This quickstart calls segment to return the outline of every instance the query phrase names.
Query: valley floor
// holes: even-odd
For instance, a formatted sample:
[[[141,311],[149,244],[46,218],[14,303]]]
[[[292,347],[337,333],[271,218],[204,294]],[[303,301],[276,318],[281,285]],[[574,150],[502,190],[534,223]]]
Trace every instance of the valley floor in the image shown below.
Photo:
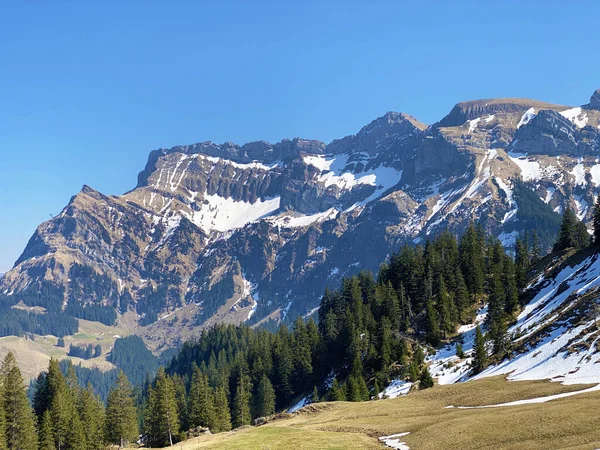
[[[600,449],[600,391],[596,390],[557,399],[544,403],[521,404],[503,407],[463,409],[459,406],[481,406],[506,403],[583,390],[591,385],[563,385],[542,381],[507,382],[502,376],[452,385],[440,386],[399,398],[358,403],[322,403],[307,407],[290,417],[273,421],[261,427],[247,427],[231,432],[197,438],[175,445],[173,449],[189,450],[204,449],[377,449],[386,448],[378,438],[401,433],[411,433],[397,439],[413,450],[524,449]]]

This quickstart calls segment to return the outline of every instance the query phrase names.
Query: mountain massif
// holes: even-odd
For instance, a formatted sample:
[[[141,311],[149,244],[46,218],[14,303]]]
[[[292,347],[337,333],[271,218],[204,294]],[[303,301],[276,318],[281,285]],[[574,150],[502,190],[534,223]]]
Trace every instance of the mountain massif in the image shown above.
[[[267,324],[315,314],[325,287],[338,287],[342,279],[366,269],[376,271],[382,260],[408,242],[420,243],[446,229],[459,233],[475,220],[510,249],[520,234],[537,232],[542,246],[550,248],[564,208],[572,208],[580,220],[591,226],[592,206],[600,189],[600,89],[580,108],[524,99],[490,99],[459,103],[444,118],[429,127],[408,114],[390,112],[362,128],[358,133],[329,143],[295,138],[274,144],[261,141],[243,145],[204,143],[152,151],[134,189],[120,196],[107,196],[85,185],[57,216],[39,226],[13,268],[0,279],[1,300],[111,324],[116,321],[136,331],[155,352],[184,341],[200,329],[218,323]]]

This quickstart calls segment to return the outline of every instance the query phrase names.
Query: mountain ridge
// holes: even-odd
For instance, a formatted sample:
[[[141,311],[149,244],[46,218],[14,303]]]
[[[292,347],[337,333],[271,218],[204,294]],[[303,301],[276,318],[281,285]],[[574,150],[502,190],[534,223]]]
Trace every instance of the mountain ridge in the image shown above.
[[[30,296],[27,289],[53,291],[53,298],[37,298],[35,302],[61,309],[71,301],[117,310],[120,320],[134,325],[148,343],[161,316],[185,312],[187,321],[163,344],[154,341],[153,348],[175,345],[215,320],[253,323],[286,320],[313,312],[325,287],[338,285],[342,278],[364,269],[376,271],[382,256],[390,254],[404,242],[421,241],[447,228],[458,233],[475,218],[509,248],[518,234],[535,229],[535,224],[522,218],[527,209],[515,192],[517,179],[522,179],[539,203],[559,214],[567,205],[589,224],[592,206],[600,184],[600,166],[595,155],[600,153],[600,111],[585,106],[573,108],[524,99],[492,99],[458,103],[443,120],[429,127],[408,114],[389,112],[365,125],[355,134],[327,143],[315,140],[285,139],[273,145],[262,140],[241,145],[206,142],[151,151],[135,188],[119,196],[106,196],[86,185],[55,218],[39,226],[14,266],[0,281],[0,290],[10,303]],[[100,297],[82,286],[90,282],[68,276],[76,266],[88,266],[102,287]],[[598,90],[592,96],[590,104],[596,105]]]

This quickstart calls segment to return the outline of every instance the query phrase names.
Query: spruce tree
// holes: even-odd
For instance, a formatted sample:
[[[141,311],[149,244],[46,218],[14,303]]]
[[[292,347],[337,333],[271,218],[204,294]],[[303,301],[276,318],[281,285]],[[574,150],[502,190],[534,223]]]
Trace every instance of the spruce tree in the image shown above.
[[[0,372],[2,380],[2,408],[5,421],[5,433],[8,450],[37,450],[37,438],[35,426],[34,415],[28,400],[23,378],[17,364],[13,354],[9,351],[4,360]]]
[[[427,342],[433,346],[437,346],[439,344],[441,336],[440,331],[439,320],[437,312],[434,307],[431,298],[427,300],[426,311],[426,338]]]
[[[573,211],[567,207],[563,215],[558,237],[554,247],[554,251],[561,251],[570,248],[574,248],[578,246],[577,231],[577,219]]]
[[[476,330],[474,351],[472,365],[472,370],[475,375],[483,371],[487,366],[487,353],[485,347],[485,340],[479,325],[477,325]]]
[[[233,415],[232,420],[234,429],[245,425],[249,425],[251,421],[249,401],[249,396],[241,376],[237,385],[233,403],[233,409],[232,411]]]
[[[434,383],[432,376],[427,367],[424,367],[422,371],[421,372],[419,380],[420,381],[419,386],[420,389],[425,389],[433,387]]]
[[[79,450],[87,448],[87,444],[86,440],[85,433],[79,414],[76,413],[72,415],[70,424],[66,439],[66,443],[65,450]]]
[[[104,406],[100,400],[94,394],[92,386],[88,383],[87,389],[82,389],[80,393],[79,409],[85,437],[86,446],[86,450],[101,450],[105,448],[104,441],[104,431],[105,415]]]
[[[312,399],[312,403],[318,403],[320,400],[317,387],[316,384],[313,388],[313,391],[311,399]]]
[[[188,406],[189,424],[191,428],[201,426],[211,428],[214,426],[214,396],[212,390],[209,385],[207,376],[205,376],[194,362],[192,369],[192,376],[188,398]]]
[[[145,411],[145,429],[149,445],[157,447],[172,446],[176,439],[179,433],[179,421],[175,391],[172,379],[166,374],[162,366],[157,373],[154,386],[150,388]]]
[[[113,445],[117,445],[122,448],[132,442],[135,442],[138,436],[138,431],[137,414],[133,394],[133,390],[125,374],[120,370],[115,384],[108,394],[106,410],[105,429],[106,440]]]
[[[52,426],[52,419],[49,410],[44,411],[39,429],[39,450],[56,450],[54,442],[54,434]]]
[[[217,432],[221,432],[231,430],[231,416],[227,397],[225,389],[221,386],[216,389],[215,394],[214,402],[215,408],[215,423],[214,430]]]
[[[340,385],[337,379],[337,378],[334,377],[331,388],[331,401],[346,401],[346,394],[344,386]]]
[[[275,392],[269,379],[264,373],[257,387],[256,394],[254,395],[255,411],[255,417],[263,417],[271,415],[275,413]]]
[[[593,244],[596,246],[600,246],[600,194],[596,199],[593,215]]]
[[[49,363],[48,376],[48,389],[50,398],[49,409],[51,416],[54,433],[55,446],[57,450],[67,450],[73,419],[77,413],[75,408],[74,397],[67,384],[67,382],[60,369],[59,362],[52,358]]]

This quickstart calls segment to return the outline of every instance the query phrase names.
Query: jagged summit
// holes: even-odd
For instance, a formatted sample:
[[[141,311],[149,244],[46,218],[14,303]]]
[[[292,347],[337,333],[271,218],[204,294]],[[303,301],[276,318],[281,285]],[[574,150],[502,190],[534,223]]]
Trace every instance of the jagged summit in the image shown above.
[[[597,89],[592,95],[590,99],[590,102],[588,106],[593,109],[600,109],[600,89]]]
[[[567,106],[557,105],[536,100],[519,98],[498,98],[494,99],[485,99],[462,102],[455,105],[448,115],[433,126],[438,127],[451,127],[463,125],[467,120],[473,120],[479,117],[501,113],[523,113],[532,108],[539,110],[547,109],[554,110],[564,110],[568,108]]]

